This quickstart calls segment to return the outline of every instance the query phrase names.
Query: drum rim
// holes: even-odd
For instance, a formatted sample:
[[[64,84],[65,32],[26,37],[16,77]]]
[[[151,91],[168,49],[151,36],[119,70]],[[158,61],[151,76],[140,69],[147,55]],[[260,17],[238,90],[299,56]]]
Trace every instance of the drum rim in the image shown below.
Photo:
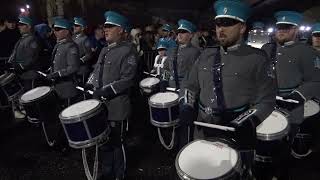
[[[99,135],[93,138],[83,141],[73,141],[68,138],[68,142],[70,147],[77,149],[88,148],[93,146],[99,143],[99,140],[104,138],[105,136],[107,140],[103,143],[105,143],[109,141],[109,137],[110,133],[111,133],[110,128],[108,125],[107,128]]]
[[[153,125],[160,128],[164,128],[173,127],[179,124],[180,119],[178,118],[174,120],[169,122],[160,122],[153,120],[155,119],[150,119],[152,125]]]
[[[101,101],[94,99],[89,99],[87,100],[81,101],[74,104],[73,105],[86,101],[93,100],[95,100],[99,102],[98,106],[84,113],[83,113],[73,116],[66,117],[62,116],[62,112],[68,108],[72,106],[72,105],[62,110],[59,114],[59,119],[60,119],[62,123],[66,123],[68,124],[76,122],[80,122],[90,118],[101,112],[103,110]]]
[[[270,141],[282,139],[284,137],[288,135],[290,128],[290,124],[287,118],[288,117],[288,113],[283,110],[279,108],[274,110],[275,111],[276,111],[281,114],[285,116],[286,117],[287,125],[282,131],[276,133],[270,134],[265,134],[256,132],[257,136],[258,141],[259,140],[266,141]]]
[[[209,179],[207,180],[227,179],[231,177],[235,174],[240,172],[241,170],[241,166],[242,162],[241,159],[240,154],[235,147],[236,145],[229,140],[227,140],[223,138],[209,138],[205,139],[200,139],[194,140],[184,146],[178,153],[175,159],[175,165],[177,173],[180,178],[184,178],[186,177],[193,180],[198,180],[197,178],[193,177],[182,171],[179,165],[179,158],[182,152],[189,144],[199,141],[203,141],[203,140],[207,141],[211,141],[213,140],[221,142],[228,145],[230,147],[234,149],[237,154],[238,157],[235,166],[230,169],[227,173],[221,176],[213,178],[214,179]]]
[[[4,86],[11,82],[11,81],[15,79],[16,75],[13,73],[9,73],[7,76],[0,81],[0,86]]]
[[[160,83],[160,82],[159,78],[151,77],[147,77],[149,78],[145,78],[139,82],[139,87],[143,89],[146,88],[153,88],[151,87],[155,86]],[[142,84],[141,84],[143,80],[145,80],[146,79],[157,79],[158,81],[158,82],[150,86],[142,86]]]
[[[178,104],[179,104],[179,95],[178,94],[174,92],[169,92],[172,93],[177,94],[178,96],[178,98],[175,100],[171,102],[165,103],[160,103],[152,102],[151,99],[153,97],[158,94],[160,93],[157,93],[148,98],[148,102],[149,106],[156,108],[170,108]],[[164,92],[159,92],[162,93]]]
[[[32,100],[26,101],[22,99],[22,96],[32,90],[35,89],[35,88],[34,88],[26,92],[21,96],[19,100],[21,104],[26,104],[41,100],[42,99],[52,94],[53,90],[53,88],[49,86],[38,86],[40,87],[36,87],[36,88],[45,87],[49,87],[49,92],[48,92],[42,96],[39,97]]]

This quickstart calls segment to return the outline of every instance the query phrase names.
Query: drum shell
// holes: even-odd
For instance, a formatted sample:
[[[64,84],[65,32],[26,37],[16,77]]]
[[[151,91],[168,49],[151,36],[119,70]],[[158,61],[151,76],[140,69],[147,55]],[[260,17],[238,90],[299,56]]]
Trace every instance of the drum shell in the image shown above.
[[[241,176],[241,167],[242,165],[240,153],[238,153],[238,157],[236,165],[228,172],[224,175],[216,178],[210,179],[208,180],[239,180]],[[201,180],[203,179],[198,179],[194,177],[192,177],[186,173],[182,171],[179,165],[179,158],[181,154],[182,151],[190,144],[196,141],[200,141],[199,140],[195,140],[184,146],[179,152],[176,157],[175,164],[175,165],[177,172],[178,175],[181,180]],[[228,145],[230,147],[234,149],[236,149],[236,146],[230,141],[224,139],[218,138],[211,138],[207,140],[210,141],[215,142],[213,141],[221,142]]]
[[[276,163],[276,161],[282,159],[282,155],[287,153],[288,151],[289,145],[286,139],[284,138],[282,139],[269,141],[257,140],[256,148],[256,152],[255,161],[257,162],[268,163],[272,163],[272,162]]]
[[[175,101],[169,104],[158,105],[151,103],[149,98],[149,105],[150,115],[150,119],[152,124],[157,127],[161,127],[165,128],[167,127],[171,127],[175,125],[179,122],[179,105],[178,100]]]
[[[50,91],[46,94],[36,99],[31,100],[29,101],[25,101],[20,98],[20,103],[24,108],[26,112],[28,117],[31,119],[36,119],[40,121],[50,121],[52,122],[57,120],[60,108],[56,93],[51,88]]]
[[[7,77],[3,78],[4,79],[0,82],[1,90],[7,96],[9,101],[14,97],[22,93],[23,91],[23,89],[17,77],[13,74],[9,74]]]
[[[100,105],[98,108],[94,109],[89,112],[84,114],[77,117],[63,117],[60,113],[59,117],[69,142],[70,146],[77,149],[82,148],[86,148],[95,145],[108,136],[110,132],[110,128],[107,119],[107,109]]]

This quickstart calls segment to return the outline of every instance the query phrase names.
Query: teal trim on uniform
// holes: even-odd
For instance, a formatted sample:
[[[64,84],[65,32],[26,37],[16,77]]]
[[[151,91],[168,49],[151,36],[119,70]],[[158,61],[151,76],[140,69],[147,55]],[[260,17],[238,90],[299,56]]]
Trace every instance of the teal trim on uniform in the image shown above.
[[[312,33],[320,33],[320,23],[315,23],[312,27]]]
[[[229,109],[225,109],[225,111],[226,113],[231,112],[240,112],[244,111],[249,108],[249,105],[245,105],[238,107]],[[197,103],[199,104],[199,109],[205,113],[207,113],[206,111],[207,107],[205,107],[201,102]],[[221,112],[219,112],[212,108],[212,114],[221,114]]]
[[[275,13],[274,17],[275,17],[277,21],[276,24],[291,24],[297,26],[298,26],[302,23],[303,17],[303,15],[301,13],[293,11],[279,11]]]
[[[57,18],[54,23],[54,27],[57,27],[66,29],[71,30],[72,26],[71,22],[63,18]]]
[[[74,23],[75,25],[79,25],[83,27],[87,26],[87,24],[85,20],[83,18],[79,17],[74,17]]]
[[[191,33],[192,33],[196,32],[196,28],[197,29],[195,25],[191,22],[187,20],[184,19],[180,19],[178,22],[178,30],[185,30]]]
[[[31,18],[26,16],[20,16],[19,19],[19,23],[20,23],[32,26],[33,22]]]
[[[239,0],[219,0],[214,3],[214,8],[217,15],[216,15],[215,19],[220,18],[229,18],[238,20],[242,22],[246,22],[249,17],[251,13],[251,9],[249,5]]]
[[[125,29],[127,28],[128,20],[126,17],[114,11],[106,11],[104,15],[105,19],[105,23],[103,24],[109,24],[119,26]]]

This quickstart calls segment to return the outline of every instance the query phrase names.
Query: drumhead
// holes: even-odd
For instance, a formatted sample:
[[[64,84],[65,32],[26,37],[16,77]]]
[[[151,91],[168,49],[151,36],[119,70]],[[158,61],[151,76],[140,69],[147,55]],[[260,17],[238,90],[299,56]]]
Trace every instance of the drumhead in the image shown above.
[[[140,82],[140,87],[152,87],[152,86],[157,84],[161,81],[157,78],[153,77],[149,77],[144,79]]]
[[[167,104],[178,100],[179,96],[179,95],[173,92],[162,92],[158,93],[150,97],[149,101],[154,104]]]
[[[214,142],[203,140],[196,140],[185,146],[179,153],[177,157],[178,165],[180,171],[186,174],[186,175],[195,179],[214,179],[223,176],[227,175],[231,170],[235,168],[239,160],[239,157],[237,151],[226,144],[218,141],[212,141]]]
[[[320,107],[318,103],[312,100],[308,100],[304,105],[304,116],[305,118],[308,117],[312,116],[318,113],[319,113],[320,109]]]
[[[288,126],[288,121],[286,116],[282,113],[276,110],[275,110],[256,128],[258,138],[260,136],[262,136],[276,134],[281,133],[287,130]]]
[[[95,99],[88,99],[90,100],[85,100],[74,104],[68,107],[61,112],[61,117],[66,117],[64,118],[79,116],[79,115],[87,113],[92,110],[96,108],[100,105],[100,101],[99,101]]]
[[[38,87],[30,90],[25,93],[21,96],[21,100],[25,102],[32,101],[41,97],[45,95],[50,92],[51,88],[47,86],[40,86],[42,87]]]

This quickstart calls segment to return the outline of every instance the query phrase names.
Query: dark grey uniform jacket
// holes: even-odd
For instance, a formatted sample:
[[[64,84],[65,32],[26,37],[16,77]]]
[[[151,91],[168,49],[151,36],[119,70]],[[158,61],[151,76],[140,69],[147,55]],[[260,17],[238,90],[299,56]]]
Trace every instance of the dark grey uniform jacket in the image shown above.
[[[307,100],[313,97],[319,96],[320,92],[320,64],[319,66],[320,57],[314,49],[306,44],[298,42],[290,42],[283,46],[277,45],[277,51],[276,56],[277,62],[275,67],[276,71],[278,86],[280,94],[287,92],[291,92],[292,90],[296,90],[300,92]],[[268,54],[270,57],[272,44],[267,44],[262,47]]]
[[[223,64],[222,71],[222,76],[223,92],[225,100],[226,109],[232,109],[248,105],[257,110],[255,114],[262,121],[273,111],[275,104],[276,89],[273,82],[272,78],[268,76],[269,61],[266,53],[261,50],[242,44],[243,45],[238,45],[228,48],[228,52],[225,52],[221,47],[221,63]],[[214,91],[213,74],[213,62],[215,54],[219,48],[208,48],[203,51],[199,57],[199,58],[193,67],[186,82],[180,92],[180,96],[184,98],[184,90],[187,89],[194,93],[199,101],[203,106],[212,108],[213,109],[217,109],[217,99]],[[203,111],[199,110],[198,121],[208,121],[208,115]],[[218,123],[218,120],[213,119],[211,123]]]
[[[99,56],[98,61],[93,72],[90,76],[88,82],[93,84],[96,89],[102,88],[110,85],[114,92],[117,96],[111,100],[107,102],[107,107],[109,112],[108,116],[108,120],[118,121],[122,120],[126,120],[130,114],[131,110],[130,100],[129,95],[129,91],[131,87],[135,84],[134,79],[136,75],[137,65],[137,54],[135,49],[132,43],[124,42],[117,43],[113,43],[103,48]]]
[[[278,93],[281,97],[293,91],[297,91],[307,100],[314,97],[319,97],[320,91],[320,58],[315,50],[309,46],[305,44],[298,42],[291,41],[286,43],[283,46],[277,45],[276,57],[277,63],[276,62],[274,73],[277,78]],[[290,119],[289,119],[292,124],[299,124],[303,121],[304,117],[304,107],[300,106],[290,112]],[[268,43],[261,48],[266,51],[271,58],[271,54],[272,44]]]
[[[89,39],[86,35],[81,33],[73,36],[73,41],[77,44],[79,48],[80,60],[82,61],[82,65],[81,65],[79,70],[79,74],[88,73],[89,69],[85,67],[85,64],[89,63],[93,55],[93,53],[91,49],[91,44]]]
[[[169,81],[169,87],[177,88],[176,87],[176,85],[174,77],[173,59],[176,55],[177,58],[177,63],[178,81],[180,85],[180,88],[183,81],[184,77],[187,77],[192,67],[192,66],[197,59],[200,53],[200,50],[190,44],[186,44],[188,45],[181,45],[177,48],[179,49],[171,48],[168,53],[168,57],[164,64],[163,73],[163,79]]]
[[[56,85],[55,86],[57,92],[60,98],[64,99],[73,97],[77,94],[75,78],[75,73],[78,71],[80,62],[79,51],[77,44],[73,42],[71,38],[67,38],[60,41],[55,45],[53,52],[53,70],[54,72],[58,72],[61,77],[62,80],[58,81]]]
[[[21,78],[24,79],[34,79],[38,76],[36,72],[37,68],[39,68],[39,66],[37,66],[37,62],[39,54],[40,48],[39,44],[36,38],[32,33],[27,33],[29,34],[23,34],[22,36],[16,44],[9,60],[11,62],[20,64],[25,71],[25,72],[21,74]]]

